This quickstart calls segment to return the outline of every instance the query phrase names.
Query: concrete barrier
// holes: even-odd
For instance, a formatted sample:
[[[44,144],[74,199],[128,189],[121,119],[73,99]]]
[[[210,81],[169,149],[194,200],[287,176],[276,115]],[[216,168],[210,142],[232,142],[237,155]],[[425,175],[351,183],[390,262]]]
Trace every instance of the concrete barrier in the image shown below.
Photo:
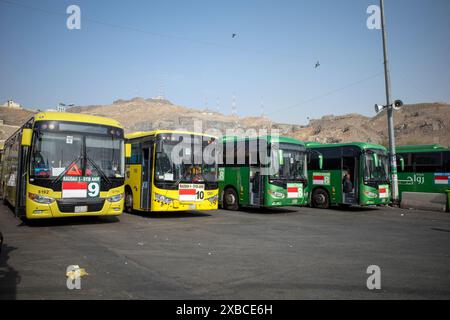
[[[447,193],[432,193],[410,192],[403,192],[402,194],[401,207],[407,209],[416,209],[445,212],[447,205]]]

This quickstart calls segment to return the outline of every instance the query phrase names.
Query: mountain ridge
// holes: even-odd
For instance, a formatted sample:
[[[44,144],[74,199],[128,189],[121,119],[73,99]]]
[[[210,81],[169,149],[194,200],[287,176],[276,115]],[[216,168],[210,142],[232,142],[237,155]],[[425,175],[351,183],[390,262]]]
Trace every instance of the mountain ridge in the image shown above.
[[[201,130],[214,128],[225,134],[227,129],[278,129],[280,134],[306,141],[313,141],[325,143],[331,143],[357,141],[364,141],[388,145],[386,112],[383,111],[372,117],[354,113],[342,115],[325,115],[319,119],[311,119],[307,125],[278,123],[274,122],[267,117],[255,116],[242,117],[226,115],[214,110],[185,107],[174,104],[168,100],[136,97],[128,100],[119,99],[108,105],[94,105],[71,107],[68,112],[94,115],[112,118],[119,121],[124,127],[126,132],[155,130],[160,129],[176,129],[195,130],[194,125],[201,123]],[[395,112],[394,119],[397,144],[442,144],[447,145],[450,140],[450,104],[444,103],[418,103],[404,106],[401,110]],[[23,109],[19,110],[13,110],[6,108],[0,108],[0,121],[3,120],[3,125],[0,125],[0,140],[4,140],[37,111]]]

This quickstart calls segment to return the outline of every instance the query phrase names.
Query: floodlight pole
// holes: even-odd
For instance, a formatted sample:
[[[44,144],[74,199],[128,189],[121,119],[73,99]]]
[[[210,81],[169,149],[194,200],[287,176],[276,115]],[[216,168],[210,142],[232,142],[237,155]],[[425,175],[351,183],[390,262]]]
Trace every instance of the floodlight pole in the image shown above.
[[[398,204],[398,184],[397,169],[396,152],[395,141],[394,122],[393,115],[394,109],[392,104],[391,91],[391,83],[389,67],[386,34],[386,29],[384,9],[384,0],[380,0],[381,19],[382,33],[385,77],[386,97],[387,102],[386,105],[388,124],[389,145],[390,165],[392,180],[392,200],[394,204]]]

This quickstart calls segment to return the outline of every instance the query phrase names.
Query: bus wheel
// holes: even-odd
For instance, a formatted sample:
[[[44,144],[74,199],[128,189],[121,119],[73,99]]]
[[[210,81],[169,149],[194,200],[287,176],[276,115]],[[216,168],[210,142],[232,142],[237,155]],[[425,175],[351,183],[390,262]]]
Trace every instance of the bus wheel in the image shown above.
[[[132,192],[131,192],[127,190],[125,196],[125,211],[129,213],[132,213],[133,207],[133,197]]]
[[[318,208],[325,209],[329,208],[329,202],[330,204],[328,193],[322,189],[317,189],[313,192],[312,199],[312,203],[313,207]]]
[[[223,198],[224,207],[226,210],[230,210],[235,211],[239,209],[238,198],[237,194],[235,190],[231,188],[229,188],[225,190]]]

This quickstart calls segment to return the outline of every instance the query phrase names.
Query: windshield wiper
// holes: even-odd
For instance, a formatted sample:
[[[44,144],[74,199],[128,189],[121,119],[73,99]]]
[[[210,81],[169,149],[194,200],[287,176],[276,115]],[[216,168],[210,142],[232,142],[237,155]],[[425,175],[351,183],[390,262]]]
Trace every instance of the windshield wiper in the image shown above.
[[[112,183],[111,181],[104,172],[93,160],[86,156],[86,158],[91,164],[100,174],[110,186]]]

